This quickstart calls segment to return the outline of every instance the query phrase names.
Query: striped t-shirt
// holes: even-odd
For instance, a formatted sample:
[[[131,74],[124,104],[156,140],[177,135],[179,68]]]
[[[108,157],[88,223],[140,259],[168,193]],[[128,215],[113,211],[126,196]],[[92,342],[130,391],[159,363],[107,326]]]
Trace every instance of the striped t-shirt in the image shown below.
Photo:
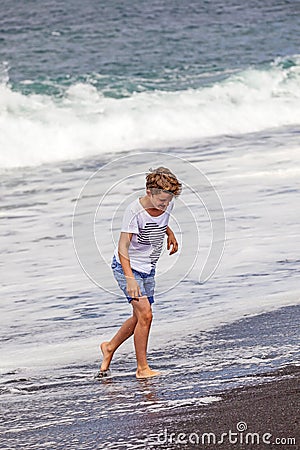
[[[124,213],[121,230],[122,232],[133,233],[128,252],[129,255],[131,268],[141,272],[148,273],[155,267],[161,253],[165,236],[170,214],[174,206],[174,201],[172,200],[164,212],[160,215],[156,217],[151,216],[144,208],[141,204],[139,198],[128,205]],[[114,255],[119,263],[120,262],[118,254],[118,245],[115,249]]]

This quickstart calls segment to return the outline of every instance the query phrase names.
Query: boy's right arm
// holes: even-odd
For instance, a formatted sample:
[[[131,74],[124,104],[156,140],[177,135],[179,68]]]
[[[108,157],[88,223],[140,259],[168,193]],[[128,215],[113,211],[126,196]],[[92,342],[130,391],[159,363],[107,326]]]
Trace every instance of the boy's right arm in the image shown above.
[[[133,233],[121,232],[118,245],[118,254],[123,270],[124,274],[126,278],[127,284],[126,288],[129,295],[134,298],[142,295],[138,284],[136,280],[133,275],[132,269],[130,264],[130,260],[128,250]]]

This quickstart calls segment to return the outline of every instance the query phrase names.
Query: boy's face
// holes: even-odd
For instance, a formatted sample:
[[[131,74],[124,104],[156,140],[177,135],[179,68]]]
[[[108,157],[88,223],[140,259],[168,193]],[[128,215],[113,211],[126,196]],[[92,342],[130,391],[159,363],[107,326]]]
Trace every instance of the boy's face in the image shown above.
[[[149,196],[152,204],[155,209],[163,210],[167,210],[166,209],[173,198],[173,195],[165,192],[162,192],[157,194],[153,194],[150,192],[149,191]]]

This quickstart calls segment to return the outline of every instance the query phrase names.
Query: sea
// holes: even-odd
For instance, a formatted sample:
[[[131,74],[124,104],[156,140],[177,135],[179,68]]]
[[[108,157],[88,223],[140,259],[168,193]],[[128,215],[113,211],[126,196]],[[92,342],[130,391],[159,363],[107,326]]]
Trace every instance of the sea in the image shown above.
[[[171,415],[191,406],[202,416],[208,404],[221,401],[222,392],[237,387],[272,379],[272,372],[299,365],[300,232],[299,225],[300,185],[300,0],[151,0],[88,0],[0,1],[0,231],[1,271],[0,358],[1,449],[159,449],[158,437],[164,423],[172,427]],[[101,380],[94,377],[100,365],[99,343],[110,339],[132,310],[114,280],[110,265],[119,234],[123,212],[128,203],[145,194],[145,176],[158,165],[170,168],[182,183],[182,193],[177,199],[169,221],[179,243],[178,253],[169,256],[166,241],[157,267],[156,292],[148,351],[149,365],[162,372],[161,376],[146,380],[135,379],[136,364],[132,337],[117,350],[111,366],[111,376]]]

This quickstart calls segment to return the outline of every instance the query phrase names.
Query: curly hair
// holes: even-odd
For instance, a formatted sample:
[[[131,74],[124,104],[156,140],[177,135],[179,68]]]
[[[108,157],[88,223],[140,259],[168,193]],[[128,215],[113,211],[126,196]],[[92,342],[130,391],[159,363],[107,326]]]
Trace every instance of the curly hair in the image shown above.
[[[159,167],[155,169],[150,168],[148,173],[146,177],[146,188],[151,190],[152,194],[156,194],[162,192],[162,191],[172,193],[175,197],[179,196],[182,190],[182,185],[175,175],[166,167]]]

